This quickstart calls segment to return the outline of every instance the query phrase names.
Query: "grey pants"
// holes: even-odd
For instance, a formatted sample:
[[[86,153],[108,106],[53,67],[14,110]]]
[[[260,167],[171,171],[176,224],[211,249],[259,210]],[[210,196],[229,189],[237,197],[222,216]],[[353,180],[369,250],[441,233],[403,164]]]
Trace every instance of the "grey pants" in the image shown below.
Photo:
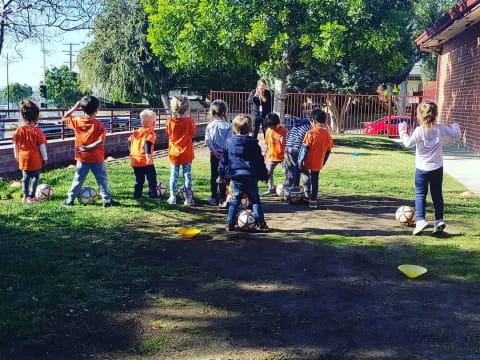
[[[279,161],[275,161],[277,162],[269,162],[267,163],[267,167],[269,175],[268,184],[268,191],[275,190],[274,181],[274,171],[277,166],[278,165],[283,163]]]
[[[306,198],[310,198],[310,193],[311,183],[310,174],[308,170],[304,169],[300,170],[297,164],[299,152],[298,148],[291,147],[287,147],[285,151],[285,158],[284,163],[286,176],[285,179],[285,186],[299,186],[300,181],[300,177],[301,177],[304,190]]]

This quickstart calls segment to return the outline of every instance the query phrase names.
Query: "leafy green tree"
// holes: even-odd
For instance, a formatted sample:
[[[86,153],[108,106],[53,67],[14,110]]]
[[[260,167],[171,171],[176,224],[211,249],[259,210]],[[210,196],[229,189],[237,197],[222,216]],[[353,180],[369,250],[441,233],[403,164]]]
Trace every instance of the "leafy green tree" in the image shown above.
[[[46,72],[47,97],[53,99],[56,106],[61,108],[70,106],[76,102],[84,93],[80,90],[80,83],[78,74],[70,70],[66,65],[63,65],[58,68],[54,67]]]
[[[149,38],[153,50],[167,66],[175,70],[184,70],[230,64],[234,62],[258,67],[262,73],[271,74],[275,79],[275,110],[282,114],[284,109],[284,98],[287,76],[297,70],[308,68],[314,63],[318,64],[320,71],[330,73],[339,61],[344,61],[348,64],[351,60],[361,59],[360,63],[369,63],[375,66],[374,71],[380,74],[397,74],[405,66],[407,53],[412,47],[405,47],[404,30],[408,24],[408,16],[412,5],[410,0],[348,0],[344,1],[324,0],[214,0],[142,0],[149,17]]]
[[[105,5],[105,12],[96,19],[93,29],[93,42],[88,45],[79,56],[79,64],[81,71],[81,78],[83,86],[101,90],[109,100],[123,102],[139,102],[144,98],[153,106],[168,106],[168,91],[176,87],[187,87],[205,96],[211,88],[228,90],[249,88],[257,76],[255,69],[251,67],[239,65],[218,66],[205,68],[199,67],[185,71],[174,72],[162,64],[158,56],[154,55],[147,40],[147,16],[141,3],[137,0],[106,0]],[[216,56],[215,52],[212,57]]]
[[[8,85],[8,87],[4,88],[3,93],[2,91],[2,96],[5,100],[9,99],[11,103],[12,102],[15,103],[19,103],[22,99],[31,97],[33,92],[32,87],[26,84],[14,83]]]

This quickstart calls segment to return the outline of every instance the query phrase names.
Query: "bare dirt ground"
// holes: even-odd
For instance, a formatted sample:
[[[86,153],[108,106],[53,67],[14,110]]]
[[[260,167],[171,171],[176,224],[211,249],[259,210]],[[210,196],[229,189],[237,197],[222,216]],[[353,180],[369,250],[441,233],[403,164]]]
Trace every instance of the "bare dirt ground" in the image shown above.
[[[152,240],[150,245],[135,249],[135,260],[151,270],[151,280],[129,303],[124,310],[113,314],[109,319],[91,318],[91,334],[86,338],[73,338],[62,352],[50,355],[52,359],[252,359],[256,360],[305,359],[432,359],[480,359],[480,288],[475,284],[445,279],[429,272],[419,280],[408,280],[396,270],[397,265],[405,262],[422,263],[423,259],[408,242],[408,231],[395,226],[391,216],[401,203],[400,199],[344,196],[329,196],[321,199],[319,209],[313,211],[305,207],[286,204],[274,197],[264,200],[266,218],[272,230],[269,234],[226,233],[223,229],[226,211],[204,205],[184,209],[185,218],[170,218],[160,215],[125,228],[129,236]],[[171,234],[171,229],[179,225],[197,224],[200,217],[208,230],[196,240],[182,240]],[[206,157],[206,151],[197,151],[197,157]],[[84,344],[75,352],[75,342]],[[169,236],[168,241],[156,241]]]

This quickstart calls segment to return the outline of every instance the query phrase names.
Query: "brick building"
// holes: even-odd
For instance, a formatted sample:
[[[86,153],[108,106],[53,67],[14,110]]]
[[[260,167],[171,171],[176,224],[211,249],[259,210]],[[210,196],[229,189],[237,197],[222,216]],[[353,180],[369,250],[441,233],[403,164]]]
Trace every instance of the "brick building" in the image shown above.
[[[480,0],[460,0],[448,13],[416,39],[416,43],[422,50],[438,54],[437,79],[436,97],[439,107],[440,121],[446,123],[458,122],[465,133],[466,147],[480,154]]]

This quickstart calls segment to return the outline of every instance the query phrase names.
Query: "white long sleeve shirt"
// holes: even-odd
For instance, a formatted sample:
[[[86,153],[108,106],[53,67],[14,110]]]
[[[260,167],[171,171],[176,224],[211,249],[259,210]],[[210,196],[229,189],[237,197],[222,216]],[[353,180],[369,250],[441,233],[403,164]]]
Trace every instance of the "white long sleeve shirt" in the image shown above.
[[[416,168],[425,171],[433,171],[443,166],[442,137],[460,137],[461,133],[459,125],[455,123],[451,127],[441,124],[434,124],[431,129],[420,125],[415,129],[411,136],[408,135],[404,126],[399,126],[400,137],[405,147],[410,148],[416,146]]]

